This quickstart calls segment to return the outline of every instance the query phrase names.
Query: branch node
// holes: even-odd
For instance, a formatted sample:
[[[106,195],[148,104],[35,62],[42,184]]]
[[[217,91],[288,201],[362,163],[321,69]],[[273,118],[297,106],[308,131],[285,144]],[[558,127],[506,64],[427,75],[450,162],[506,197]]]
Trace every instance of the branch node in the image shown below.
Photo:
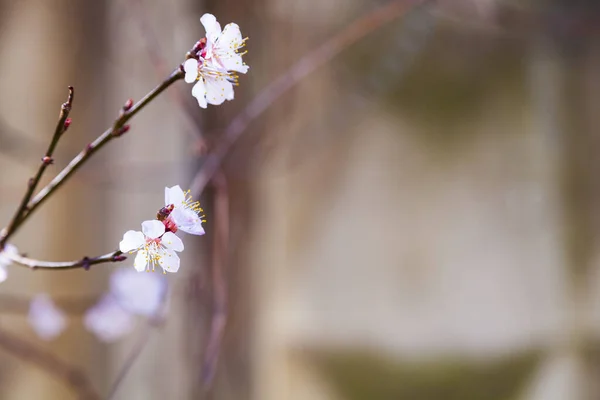
[[[84,270],[88,271],[91,267],[91,262],[90,258],[86,256],[81,261],[81,265]]]
[[[68,129],[72,122],[72,119],[71,118],[67,118],[64,123],[63,133]]]
[[[127,258],[127,257],[121,254],[115,254],[112,258],[112,262],[121,262],[126,260]]]
[[[45,166],[52,165],[54,162],[53,158],[48,156],[44,156],[41,160],[42,162]]]
[[[130,125],[125,125],[115,130],[113,130],[113,136],[118,137],[122,136],[124,134],[130,130]]]

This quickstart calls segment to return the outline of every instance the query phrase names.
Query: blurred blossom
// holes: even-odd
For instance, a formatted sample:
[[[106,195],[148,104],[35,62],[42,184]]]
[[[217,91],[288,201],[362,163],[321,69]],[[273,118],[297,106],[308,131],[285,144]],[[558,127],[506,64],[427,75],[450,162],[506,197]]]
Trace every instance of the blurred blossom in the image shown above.
[[[67,319],[63,311],[57,308],[49,296],[45,294],[39,294],[34,297],[31,302],[28,317],[29,322],[32,327],[38,336],[44,340],[51,340],[58,336],[65,328],[67,323]]]
[[[84,326],[102,341],[107,342],[114,342],[130,332],[133,327],[133,318],[131,314],[123,309],[111,294],[105,294],[98,303],[87,311],[84,317]]]
[[[161,221],[155,220],[150,220],[142,222],[142,231],[135,231],[131,230],[126,232],[119,246],[121,252],[138,252],[134,262],[134,268],[138,271],[150,270],[154,271],[156,264],[163,268],[163,271],[176,273],[180,265],[180,260],[175,252],[180,252],[184,250],[184,246],[180,238],[171,232],[166,232],[165,226]]]
[[[15,245],[10,244],[6,244],[3,251],[0,252],[0,282],[4,282],[7,278],[7,267],[13,262],[5,255],[9,254],[18,255],[18,250]]]
[[[203,235],[205,232],[201,224],[206,221],[202,219],[204,216],[199,214],[203,211],[198,201],[193,201],[189,190],[184,192],[179,185],[169,188],[165,188],[165,207],[159,211],[159,218],[165,225],[166,229],[174,233],[180,230],[187,233],[195,235]]]
[[[124,310],[134,314],[145,316],[151,316],[157,313],[163,301],[167,288],[167,282],[164,276],[160,274],[144,273],[137,272],[130,269],[121,269],[116,271],[111,275],[110,282],[110,291],[112,296]]]

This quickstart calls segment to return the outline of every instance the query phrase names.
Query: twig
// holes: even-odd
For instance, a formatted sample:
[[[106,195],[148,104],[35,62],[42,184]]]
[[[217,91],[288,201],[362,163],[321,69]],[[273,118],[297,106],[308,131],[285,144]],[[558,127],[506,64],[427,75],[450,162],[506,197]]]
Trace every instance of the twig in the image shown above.
[[[0,250],[3,249],[7,241],[15,230],[27,208],[29,202],[46,168],[53,163],[52,157],[59,140],[68,127],[67,119],[72,107],[74,92],[73,86],[69,86],[69,93],[67,101],[61,105],[59,119],[56,128],[45,155],[41,160],[41,164],[35,176],[29,180],[26,192],[17,210],[8,225],[4,233],[0,238]]]
[[[119,136],[128,130],[127,122],[155,98],[173,83],[183,78],[184,72],[178,67],[170,76],[129,109],[124,109],[120,115],[115,121],[112,127],[108,129],[97,138],[83,150],[47,185],[37,194],[25,208],[25,212],[19,220],[10,227],[11,229],[6,228],[3,232],[0,243],[5,243],[8,238],[28,219],[31,214],[61,186],[67,181],[70,176],[74,173],[94,154],[102,147],[113,139]]]
[[[0,345],[5,351],[10,353],[21,359],[32,363],[43,369],[49,374],[61,380],[75,391],[79,399],[92,400],[100,399],[99,395],[94,390],[87,376],[78,368],[63,361],[52,354],[36,347],[32,344],[14,335],[0,329]]]
[[[212,275],[213,307],[210,332],[205,353],[203,367],[203,382],[206,389],[210,388],[216,372],[223,334],[227,319],[227,283],[224,275],[224,269],[226,264],[229,244],[229,199],[227,183],[224,173],[220,171],[212,180],[215,191],[214,196],[214,231],[211,271]]]
[[[239,115],[235,117],[225,130],[220,141],[214,150],[207,155],[201,169],[196,175],[190,188],[193,193],[201,193],[214,174],[218,171],[221,162],[231,147],[247,128],[250,123],[270,107],[274,102],[308,75],[332,59],[344,50],[371,32],[405,14],[418,6],[434,0],[395,0],[359,18],[339,33],[328,40],[315,50],[302,58],[285,73],[273,81],[252,100]]]
[[[31,269],[43,269],[54,270],[59,269],[59,270],[79,268],[81,267],[87,269],[93,265],[104,263],[124,261],[126,258],[121,251],[117,251],[93,258],[85,257],[79,260],[73,261],[55,262],[39,260],[26,257],[16,254],[5,253],[4,256],[8,258],[13,262],[23,266],[29,267]]]
[[[137,359],[138,359],[149,340],[151,336],[152,330],[152,325],[148,325],[142,332],[141,338],[137,338],[135,346],[131,350],[125,362],[117,374],[117,377],[112,385],[106,400],[112,400],[116,394],[118,389]]]

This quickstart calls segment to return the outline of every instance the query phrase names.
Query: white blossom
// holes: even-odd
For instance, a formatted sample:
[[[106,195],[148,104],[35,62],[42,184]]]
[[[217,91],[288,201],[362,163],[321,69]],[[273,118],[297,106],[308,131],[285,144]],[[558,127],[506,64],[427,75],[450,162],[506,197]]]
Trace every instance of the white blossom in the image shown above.
[[[107,342],[114,342],[130,332],[133,328],[133,318],[131,314],[122,308],[115,298],[110,294],[105,294],[98,303],[88,310],[84,316],[84,323],[85,327],[102,341]]]
[[[196,54],[196,58],[189,58],[183,65],[185,73],[185,82],[190,83],[196,82],[192,90],[192,94],[197,100],[200,107],[206,108],[208,104],[219,105],[226,100],[231,100],[235,97],[233,87],[238,81],[237,72],[245,74],[249,68],[242,60],[242,54],[238,51],[244,47],[246,39],[243,39],[238,25],[230,22],[221,32],[221,26],[212,14],[204,14],[200,20],[206,31],[206,42],[203,48]]]
[[[31,300],[28,316],[28,321],[38,336],[44,340],[51,340],[58,336],[65,328],[67,323],[67,319],[63,311],[56,307],[54,303],[48,295],[44,294],[38,294]]]
[[[8,275],[7,268],[12,262],[10,258],[6,255],[19,255],[18,249],[14,245],[10,244],[6,244],[4,248],[0,253],[0,283],[5,281]]]
[[[110,292],[113,297],[123,309],[133,314],[145,316],[153,316],[158,312],[160,307],[164,302],[167,288],[166,278],[161,275],[145,273],[139,273],[130,269],[119,269],[112,274],[110,278]]]
[[[207,41],[203,58],[213,64],[215,68],[225,71],[232,71],[245,74],[250,67],[243,62],[242,57],[246,52],[241,53],[239,52],[245,45],[247,38],[243,39],[239,26],[234,23],[228,23],[222,31],[220,25],[214,15],[206,13],[202,16],[200,20],[206,31],[206,35]]]
[[[128,252],[132,253],[137,251],[137,255],[134,262],[134,268],[138,271],[150,270],[150,266],[153,272],[157,263],[166,272],[177,272],[180,265],[180,260],[176,253],[183,251],[184,247],[183,242],[173,232],[166,232],[165,226],[161,221],[155,220],[151,220],[142,222],[142,231],[135,231],[131,230],[125,233],[123,239],[120,243],[120,251],[124,253]]]
[[[175,232],[181,230],[187,233],[195,235],[205,235],[205,231],[201,224],[206,221],[202,219],[204,216],[199,214],[203,211],[198,201],[193,201],[189,190],[184,192],[179,185],[169,188],[165,188],[165,207],[170,213],[163,222],[171,231]]]

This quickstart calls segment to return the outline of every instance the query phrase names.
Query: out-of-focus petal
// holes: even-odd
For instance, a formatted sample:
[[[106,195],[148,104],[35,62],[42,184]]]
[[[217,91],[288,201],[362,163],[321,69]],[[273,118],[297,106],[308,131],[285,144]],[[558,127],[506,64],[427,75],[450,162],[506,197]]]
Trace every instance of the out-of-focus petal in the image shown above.
[[[142,273],[136,272],[130,269],[119,269],[112,274],[110,280],[110,291],[121,307],[130,312],[139,315],[150,316],[156,314],[159,308],[165,299],[165,293],[167,289],[167,281],[163,274],[153,273]]]
[[[86,312],[83,320],[85,327],[102,341],[107,342],[114,342],[130,332],[133,327],[133,319],[131,314],[123,309],[111,295],[104,295],[100,301]]]
[[[31,300],[28,316],[28,320],[33,329],[40,338],[48,341],[54,339],[62,333],[67,324],[67,318],[63,311],[57,308],[49,296],[45,294],[38,294]]]

